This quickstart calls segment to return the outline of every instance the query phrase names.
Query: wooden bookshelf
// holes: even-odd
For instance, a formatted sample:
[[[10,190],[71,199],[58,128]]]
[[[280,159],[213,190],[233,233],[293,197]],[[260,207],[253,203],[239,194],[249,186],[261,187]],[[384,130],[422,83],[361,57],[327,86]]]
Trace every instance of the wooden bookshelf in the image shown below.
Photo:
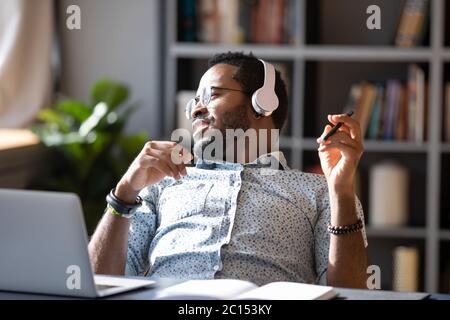
[[[366,231],[369,238],[396,238],[419,239],[426,239],[426,229],[422,227],[410,227],[382,228],[372,227],[368,226]]]
[[[259,57],[273,61],[285,61],[289,63],[291,71],[290,114],[291,121],[288,132],[280,139],[280,145],[293,168],[304,169],[317,155],[316,132],[322,116],[319,111],[314,128],[308,127],[313,105],[324,109],[320,112],[341,112],[349,90],[338,88],[326,93],[322,89],[328,85],[314,85],[314,77],[318,77],[317,68],[332,67],[344,64],[352,75],[362,67],[367,68],[367,73],[385,79],[400,75],[408,64],[416,63],[425,69],[429,90],[428,98],[427,139],[423,143],[369,140],[364,141],[365,154],[361,162],[363,169],[383,157],[404,160],[411,169],[415,180],[413,196],[422,199],[411,199],[412,209],[411,214],[416,222],[402,228],[373,228],[368,223],[369,252],[373,257],[372,261],[388,268],[392,259],[390,252],[395,245],[411,244],[419,246],[421,255],[420,289],[429,292],[443,291],[441,275],[444,267],[450,260],[449,245],[442,246],[442,241],[450,241],[450,225],[443,223],[445,215],[450,216],[448,199],[442,199],[450,190],[450,186],[443,181],[442,176],[450,177],[450,168],[442,163],[450,160],[450,143],[442,141],[443,90],[445,81],[450,81],[450,75],[444,75],[445,64],[450,63],[450,0],[431,0],[426,35],[422,46],[407,49],[395,47],[393,41],[405,0],[341,0],[337,1],[315,0],[299,0],[298,12],[301,28],[295,45],[247,44],[214,44],[178,41],[178,27],[177,0],[168,0],[163,3],[165,52],[164,71],[164,137],[169,136],[176,124],[176,95],[179,90],[194,89],[200,76],[206,70],[196,70],[188,88],[185,78],[180,82],[180,70],[191,63],[205,67],[205,61],[217,53],[231,51],[252,52]],[[373,3],[382,7],[383,23],[382,31],[356,30],[355,24],[366,20],[365,8]],[[326,99],[320,100],[325,94],[339,102],[329,106]],[[388,290],[392,284],[385,283]],[[339,23],[345,17],[345,23]]]

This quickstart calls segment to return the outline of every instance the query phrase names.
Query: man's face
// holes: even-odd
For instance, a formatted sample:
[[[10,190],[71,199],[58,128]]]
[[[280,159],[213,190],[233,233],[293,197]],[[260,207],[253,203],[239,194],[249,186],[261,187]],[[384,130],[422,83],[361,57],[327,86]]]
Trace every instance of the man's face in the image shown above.
[[[192,122],[194,143],[194,152],[202,150],[215,139],[207,132],[212,129],[216,129],[222,132],[224,147],[226,149],[225,132],[226,129],[242,129],[245,131],[251,127],[250,108],[249,109],[250,99],[244,92],[218,89],[212,89],[211,100],[206,108],[200,101],[192,112],[195,116]],[[199,96],[203,88],[208,86],[238,90],[243,90],[239,84],[233,77],[236,71],[237,67],[225,64],[217,64],[208,70],[203,76],[200,82],[197,92],[197,96]]]

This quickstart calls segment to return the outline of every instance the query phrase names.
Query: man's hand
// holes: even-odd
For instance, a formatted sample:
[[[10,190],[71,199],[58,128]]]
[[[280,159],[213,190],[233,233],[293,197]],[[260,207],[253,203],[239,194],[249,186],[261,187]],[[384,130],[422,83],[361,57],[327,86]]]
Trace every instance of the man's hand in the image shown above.
[[[181,177],[187,175],[185,162],[192,159],[192,155],[185,149],[175,142],[165,141],[150,141],[145,144],[143,149],[132,163],[129,168],[116,187],[115,194],[118,198],[126,202],[133,203],[139,193],[144,187],[157,183],[167,176],[172,177],[178,181]],[[174,159],[174,157],[179,157],[179,159]]]
[[[329,189],[331,217],[330,223],[335,226],[354,224],[357,220],[354,191],[354,178],[360,158],[363,152],[361,129],[358,122],[345,114],[328,116],[328,120],[335,125],[340,122],[344,123],[335,134],[323,142],[323,137],[333,128],[328,124],[322,135],[317,141],[320,145],[318,149],[322,168],[326,177]],[[362,288],[366,286],[367,254],[362,235],[358,232],[343,236],[331,236],[330,241],[330,246],[327,276],[328,283],[333,286]]]
[[[322,169],[327,179],[328,184],[331,189],[339,193],[353,194],[353,188],[354,178],[358,164],[364,150],[363,146],[360,126],[358,122],[344,113],[339,115],[329,115],[328,120],[335,125],[339,122],[343,122],[342,127],[333,135],[323,142],[323,137],[333,128],[329,125],[326,126],[322,135],[316,140],[320,145],[318,149],[321,163]]]
[[[116,187],[115,194],[120,200],[130,203],[134,203],[137,195],[145,187],[156,183],[168,176],[178,179],[187,174],[184,163],[188,160],[192,160],[192,155],[180,145],[175,142],[152,141],[146,143],[143,149],[132,163],[129,168]],[[101,274],[123,275],[125,271],[127,251],[128,232],[130,223],[129,219],[106,213],[100,222],[88,246],[89,254],[94,272]]]

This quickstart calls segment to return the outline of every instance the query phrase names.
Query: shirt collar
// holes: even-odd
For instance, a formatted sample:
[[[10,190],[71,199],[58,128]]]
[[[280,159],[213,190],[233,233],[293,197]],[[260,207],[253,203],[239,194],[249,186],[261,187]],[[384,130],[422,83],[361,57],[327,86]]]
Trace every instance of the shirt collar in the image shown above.
[[[255,164],[259,166],[265,166],[270,165],[272,160],[270,159],[274,158],[278,163],[281,170],[288,170],[290,169],[287,164],[286,158],[284,156],[283,152],[279,151],[276,151],[262,155],[259,157],[254,161],[248,164]]]
[[[221,162],[210,160],[198,159],[196,163],[196,168],[201,169],[207,169],[211,170],[217,168],[221,168],[236,169],[244,167],[263,167],[270,166],[271,162],[273,158],[277,161],[279,165],[278,168],[281,170],[288,170],[290,169],[287,164],[286,158],[284,156],[283,152],[279,151],[276,151],[262,155],[253,161],[249,163],[243,164],[228,162]]]

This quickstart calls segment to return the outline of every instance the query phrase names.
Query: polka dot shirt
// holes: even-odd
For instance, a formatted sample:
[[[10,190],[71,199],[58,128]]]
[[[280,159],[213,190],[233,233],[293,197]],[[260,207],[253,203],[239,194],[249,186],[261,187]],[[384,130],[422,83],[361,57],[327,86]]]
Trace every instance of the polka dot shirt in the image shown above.
[[[330,220],[330,210],[327,184],[324,176],[288,169],[282,153],[261,156],[255,164],[215,163],[206,162],[197,164],[196,168],[188,168],[188,175],[177,181],[171,178],[165,178],[159,183],[143,189],[140,194],[144,201],[132,219],[129,233],[126,275],[147,275],[153,278],[162,277],[189,279],[231,278],[251,281],[258,285],[279,281],[326,284],[326,272],[328,263],[329,235],[326,230]],[[260,164],[275,157],[283,170],[264,168]],[[363,219],[361,203],[356,199],[357,215]],[[363,238],[367,247],[366,234],[363,228]]]

